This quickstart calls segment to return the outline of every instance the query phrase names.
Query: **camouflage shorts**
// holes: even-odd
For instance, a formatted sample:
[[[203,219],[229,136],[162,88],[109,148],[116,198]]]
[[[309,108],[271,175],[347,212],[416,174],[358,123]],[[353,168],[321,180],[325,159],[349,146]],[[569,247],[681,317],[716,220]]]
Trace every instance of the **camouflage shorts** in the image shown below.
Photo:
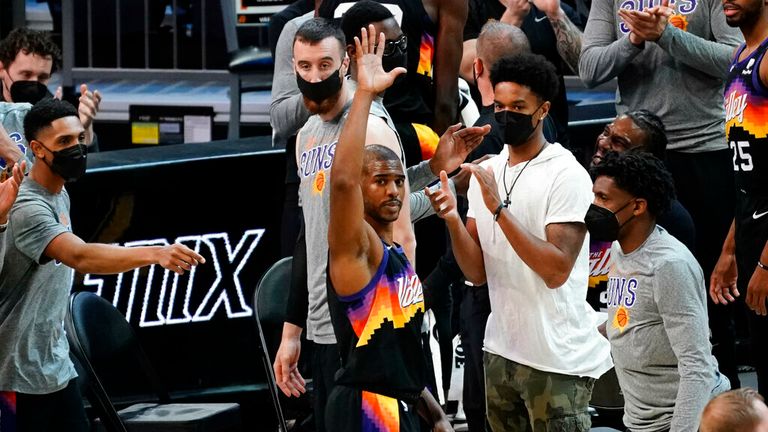
[[[595,379],[582,377],[543,372],[486,352],[484,356],[487,418],[493,432],[510,431],[557,432],[588,432],[591,425],[588,407]]]

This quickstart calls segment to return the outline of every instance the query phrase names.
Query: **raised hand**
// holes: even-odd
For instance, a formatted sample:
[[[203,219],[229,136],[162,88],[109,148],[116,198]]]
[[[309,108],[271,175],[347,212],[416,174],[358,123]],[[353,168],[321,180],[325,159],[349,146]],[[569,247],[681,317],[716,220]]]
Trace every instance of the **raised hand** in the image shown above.
[[[451,178],[454,183],[454,185],[457,195],[465,197],[468,189],[470,179],[472,175],[471,171],[467,168],[462,168],[458,173]],[[496,155],[486,154],[479,158],[472,161],[471,164],[478,164]]]
[[[178,243],[159,248],[157,252],[156,262],[164,268],[172,271],[182,276],[186,271],[190,271],[192,267],[205,262],[203,257],[186,246]]]
[[[370,92],[374,94],[379,94],[391,86],[397,76],[407,71],[402,67],[395,68],[389,72],[385,72],[382,66],[382,60],[385,44],[385,37],[383,33],[379,33],[378,38],[378,44],[376,44],[375,29],[373,25],[369,25],[368,29],[361,28],[361,38],[355,37],[354,39],[356,52],[357,78],[357,91],[361,91]]]
[[[709,293],[712,300],[715,304],[727,304],[734,301],[740,294],[737,288],[737,281],[738,273],[734,254],[723,253],[719,258],[711,275]]]
[[[506,8],[500,19],[501,22],[519,27],[521,26],[525,18],[530,12],[531,3],[527,0],[499,0]]]
[[[81,84],[80,89],[80,93],[81,95],[79,99],[78,112],[80,120],[84,128],[87,129],[91,126],[99,110],[99,105],[101,101],[102,97],[98,90],[92,92],[88,90],[87,84]]]
[[[498,188],[493,171],[490,167],[485,169],[479,165],[466,163],[461,165],[462,168],[466,168],[470,170],[477,181],[481,191],[484,202],[489,211],[494,212],[502,202],[498,192]]]
[[[6,223],[8,219],[8,215],[17,197],[19,188],[24,178],[24,171],[26,167],[26,161],[22,161],[21,164],[14,165],[12,169],[12,176],[10,176],[0,183],[0,223]]]
[[[482,141],[484,136],[488,134],[491,129],[491,125],[485,125],[481,127],[473,127],[461,129],[461,124],[459,123],[448,128],[445,133],[441,136],[435,154],[429,162],[432,172],[436,174],[443,170],[449,173],[455,170],[465,161],[468,156]]]
[[[622,18],[627,26],[630,30],[630,40],[634,45],[639,45],[646,41],[654,42],[660,38],[668,23],[668,19],[673,13],[672,9],[668,6],[668,0],[663,0],[661,5],[641,11],[623,9],[619,9],[618,15]]]
[[[440,217],[447,220],[456,218],[460,218],[457,208],[456,198],[450,188],[448,181],[447,173],[445,171],[441,171],[439,175],[440,179],[440,189],[433,192],[428,188],[424,189],[425,195],[429,198],[435,212]]]
[[[541,11],[545,13],[548,17],[552,16],[556,16],[559,12],[560,8],[560,0],[533,0],[533,4]]]

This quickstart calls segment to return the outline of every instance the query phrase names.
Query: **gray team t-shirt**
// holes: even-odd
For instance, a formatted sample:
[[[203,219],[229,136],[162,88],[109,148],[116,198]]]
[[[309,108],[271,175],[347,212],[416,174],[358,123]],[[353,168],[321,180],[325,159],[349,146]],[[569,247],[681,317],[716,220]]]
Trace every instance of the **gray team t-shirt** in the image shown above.
[[[624,424],[632,431],[696,431],[702,410],[711,397],[729,388],[728,380],[718,372],[717,362],[711,353],[703,272],[694,257],[686,247],[662,228],[657,226],[642,246],[631,253],[624,254],[617,241],[613,244],[611,254],[613,265],[609,273],[608,290],[608,320],[606,327],[617,374],[625,400]]]
[[[644,43],[643,47],[637,47],[629,41],[630,30],[617,13],[621,9],[640,10],[652,3],[639,0],[596,0],[591,2],[590,14],[582,39],[582,50],[579,62],[579,76],[590,87],[617,77],[616,109],[619,114],[638,109],[646,109],[661,117],[669,140],[668,150],[687,152],[704,152],[728,149],[724,125],[725,116],[723,97],[724,82],[735,49],[744,40],[738,28],[727,26],[721,0],[681,0],[670,4],[675,13],[657,41]]]
[[[311,116],[301,130],[296,147],[298,173],[300,180],[299,196],[304,215],[307,256],[307,280],[309,295],[309,306],[306,331],[308,339],[320,344],[332,344],[336,342],[327,302],[326,273],[328,253],[328,225],[330,218],[330,198],[328,186],[330,182],[330,173],[339,137],[348,114],[352,98],[337,117],[329,121],[324,121],[317,115]],[[379,98],[371,105],[370,114],[383,119],[393,128],[388,115]],[[354,82],[349,79],[350,93],[354,90]]]
[[[5,234],[6,248],[3,260],[3,271],[0,280],[0,391],[12,391],[31,394],[48,394],[64,388],[70,380],[78,376],[69,358],[69,348],[63,326],[73,275],[72,269],[43,255],[45,249],[54,238],[63,233],[71,231],[69,216],[70,201],[66,189],[53,195],[29,177],[21,185],[17,199],[11,211],[8,228]]]

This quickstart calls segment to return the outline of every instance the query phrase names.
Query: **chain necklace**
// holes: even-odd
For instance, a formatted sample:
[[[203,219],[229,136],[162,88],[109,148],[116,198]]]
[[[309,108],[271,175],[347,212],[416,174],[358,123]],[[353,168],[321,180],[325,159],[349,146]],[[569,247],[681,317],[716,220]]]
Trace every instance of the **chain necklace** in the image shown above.
[[[523,172],[532,161],[537,158],[548,145],[550,143],[546,142],[537,153],[530,159],[525,163],[523,167],[520,171],[515,177],[509,189],[507,189],[506,175],[507,169],[509,165],[510,160],[510,156],[508,156],[508,160],[504,167],[502,178],[502,180],[506,196],[505,200],[503,202],[504,207],[508,207],[511,202],[510,200],[510,196],[516,183],[522,174]]]

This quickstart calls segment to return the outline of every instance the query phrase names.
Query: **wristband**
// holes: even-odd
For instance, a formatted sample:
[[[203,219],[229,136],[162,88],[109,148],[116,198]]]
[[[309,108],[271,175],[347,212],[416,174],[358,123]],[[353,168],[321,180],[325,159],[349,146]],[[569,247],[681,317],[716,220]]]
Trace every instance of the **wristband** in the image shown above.
[[[505,208],[505,205],[502,203],[501,202],[494,212],[494,221],[497,221],[500,215],[503,208]]]
[[[764,264],[759,260],[757,262],[757,266],[762,269],[768,271],[768,266]]]

